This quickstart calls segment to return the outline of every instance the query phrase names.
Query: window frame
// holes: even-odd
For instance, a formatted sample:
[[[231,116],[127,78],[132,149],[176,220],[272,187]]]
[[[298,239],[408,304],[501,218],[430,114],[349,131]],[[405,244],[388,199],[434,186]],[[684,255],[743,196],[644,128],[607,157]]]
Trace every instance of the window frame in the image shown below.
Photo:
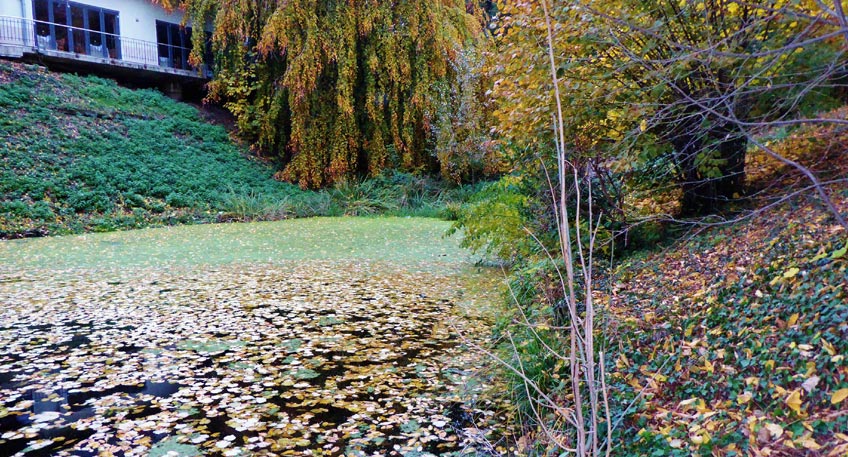
[[[72,15],[71,8],[75,7],[80,9],[82,13],[83,24],[82,28],[85,54],[91,56],[91,33],[101,34],[101,45],[103,49],[100,55],[95,56],[105,58],[110,53],[107,44],[109,35],[115,35],[114,46],[116,59],[121,59],[120,29],[120,15],[119,11],[87,4],[65,0],[33,0],[32,4],[33,14],[35,21],[35,32],[38,36],[38,24],[46,21],[38,18],[38,5],[46,6],[48,16],[47,21],[51,47],[58,50],[56,30],[57,26],[65,28],[67,35],[67,51],[63,50],[63,52],[75,53],[74,31],[81,28],[72,26]],[[57,6],[65,9],[65,24],[56,23],[54,10]],[[99,19],[99,30],[90,29],[89,18],[91,12],[97,12]],[[106,15],[114,15],[114,34],[106,33]]]
[[[159,59],[168,58],[168,68],[184,70],[190,70],[193,68],[188,61],[191,48],[191,35],[193,32],[193,28],[189,26],[183,26],[180,24],[157,19],[155,22],[156,27],[157,55]],[[167,42],[163,42],[160,33],[160,27],[164,27]],[[179,49],[179,60],[177,61],[174,54],[177,49]],[[167,50],[167,55],[163,55],[161,51],[163,45]],[[174,43],[176,38],[179,43]],[[181,66],[174,65],[178,62]]]

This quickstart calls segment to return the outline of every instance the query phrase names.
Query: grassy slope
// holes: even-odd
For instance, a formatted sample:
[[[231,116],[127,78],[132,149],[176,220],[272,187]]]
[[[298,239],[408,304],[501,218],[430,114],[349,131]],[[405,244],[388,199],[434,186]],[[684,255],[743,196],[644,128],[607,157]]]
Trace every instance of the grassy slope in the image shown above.
[[[224,127],[207,122],[195,107],[169,99],[155,90],[130,90],[106,79],[50,73],[39,68],[0,61],[0,238],[110,230],[180,223],[241,220],[270,220],[304,216],[380,214],[430,216],[440,215],[449,201],[461,198],[466,188],[448,190],[429,179],[402,174],[380,177],[364,183],[343,184],[323,192],[308,192],[273,179],[274,168],[251,158],[245,149],[232,141]]]
[[[207,123],[193,106],[176,102],[153,90],[131,90],[120,87],[111,80],[55,74],[20,65],[0,62],[0,133],[2,152],[0,167],[0,231],[7,234],[38,230],[59,233],[141,226],[156,223],[213,218],[209,213],[225,209],[229,199],[254,192],[275,200],[298,194],[299,190],[292,186],[274,181],[272,168],[248,159],[242,150],[231,141],[223,127]]]
[[[621,279],[611,301],[620,326],[615,336],[621,343],[612,386],[621,407],[635,401],[620,433],[622,455],[848,455],[848,399],[835,403],[848,386],[848,233],[830,217],[816,196],[809,193],[776,205],[753,219],[713,228],[663,250],[634,258],[620,268]],[[775,142],[783,152],[815,167],[825,180],[848,178],[848,157],[844,150],[846,134],[830,129]],[[753,180],[763,182],[757,203],[764,206],[808,184],[798,175],[756,156],[759,163]],[[848,213],[848,187],[843,181],[830,187],[831,195],[843,214]]]

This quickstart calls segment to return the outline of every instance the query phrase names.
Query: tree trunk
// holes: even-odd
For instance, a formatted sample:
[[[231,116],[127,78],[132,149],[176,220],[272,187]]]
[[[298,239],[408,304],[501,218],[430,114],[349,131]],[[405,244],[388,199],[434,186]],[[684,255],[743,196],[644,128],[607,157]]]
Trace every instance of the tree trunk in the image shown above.
[[[725,162],[722,166],[722,176],[715,181],[715,196],[717,204],[722,204],[728,201],[739,198],[744,192],[745,178],[745,160],[748,144],[747,139],[736,125],[719,129],[718,150],[720,159]]]
[[[744,170],[747,140],[739,131],[738,127],[725,125],[713,129],[708,136],[710,141],[706,146],[694,132],[677,136],[671,142],[674,149],[674,160],[679,172],[679,178],[682,191],[681,211],[684,216],[706,215],[715,212],[728,202],[741,196],[744,190],[745,174]],[[717,158],[722,162],[719,166],[721,176],[712,178],[698,165],[697,156],[708,152],[715,151]]]

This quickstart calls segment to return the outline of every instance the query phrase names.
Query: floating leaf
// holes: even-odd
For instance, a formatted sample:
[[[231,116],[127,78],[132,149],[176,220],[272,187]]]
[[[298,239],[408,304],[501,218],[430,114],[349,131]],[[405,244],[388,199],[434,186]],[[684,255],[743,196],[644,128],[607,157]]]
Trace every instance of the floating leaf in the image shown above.
[[[383,251],[378,259],[360,258],[354,261],[276,258],[257,264],[245,259],[229,264],[211,262],[153,266],[83,267],[60,271],[43,266],[14,268],[27,273],[27,285],[3,281],[10,263],[0,260],[0,358],[28,368],[9,375],[0,366],[0,416],[12,429],[0,431],[0,440],[26,440],[35,444],[49,432],[50,455],[65,455],[77,445],[108,453],[109,449],[131,449],[140,454],[290,455],[296,448],[325,449],[328,455],[363,455],[357,449],[381,455],[412,455],[422,443],[449,456],[458,449],[475,447],[474,440],[449,426],[445,413],[494,418],[494,404],[462,404],[488,387],[467,374],[482,369],[490,362],[462,348],[455,332],[484,340],[487,328],[485,319],[463,319],[464,315],[486,316],[500,278],[491,271],[467,271],[459,258],[387,260]],[[186,249],[185,238],[169,239],[170,231],[151,230],[135,237],[156,233],[167,251]],[[432,238],[412,236],[410,242],[437,246],[456,242],[440,238],[445,225],[438,222]],[[128,233],[86,236],[85,241],[120,238],[125,241],[123,248],[135,253]],[[39,239],[41,248],[57,255],[68,239]],[[191,233],[218,237],[221,227],[194,226]],[[100,431],[75,441],[73,430],[80,425]],[[256,225],[227,225],[230,235],[256,229]],[[11,256],[28,258],[29,247],[11,251]],[[391,244],[402,250],[411,246],[401,241]],[[70,409],[80,406],[91,418]],[[321,223],[347,225],[344,219]],[[402,437],[401,424],[413,431]],[[367,236],[384,238],[372,229]]]

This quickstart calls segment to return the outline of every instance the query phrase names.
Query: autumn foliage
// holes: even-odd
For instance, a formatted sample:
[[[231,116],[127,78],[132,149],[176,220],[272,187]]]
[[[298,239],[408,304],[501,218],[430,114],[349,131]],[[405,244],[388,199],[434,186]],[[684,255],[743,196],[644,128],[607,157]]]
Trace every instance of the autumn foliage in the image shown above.
[[[216,75],[210,86],[210,98],[222,101],[236,117],[240,131],[259,151],[278,157],[283,165],[279,177],[306,187],[318,187],[356,176],[375,175],[388,168],[410,171],[441,171],[444,176],[458,182],[475,168],[482,169],[485,141],[477,137],[482,120],[472,106],[482,85],[469,69],[480,63],[474,43],[481,39],[481,15],[461,0],[380,2],[364,1],[347,2],[212,0],[186,0],[182,2],[165,2],[165,6],[185,8],[192,23],[211,23]],[[195,34],[195,61],[202,59],[203,34]],[[469,150],[477,155],[473,158],[456,156]]]

